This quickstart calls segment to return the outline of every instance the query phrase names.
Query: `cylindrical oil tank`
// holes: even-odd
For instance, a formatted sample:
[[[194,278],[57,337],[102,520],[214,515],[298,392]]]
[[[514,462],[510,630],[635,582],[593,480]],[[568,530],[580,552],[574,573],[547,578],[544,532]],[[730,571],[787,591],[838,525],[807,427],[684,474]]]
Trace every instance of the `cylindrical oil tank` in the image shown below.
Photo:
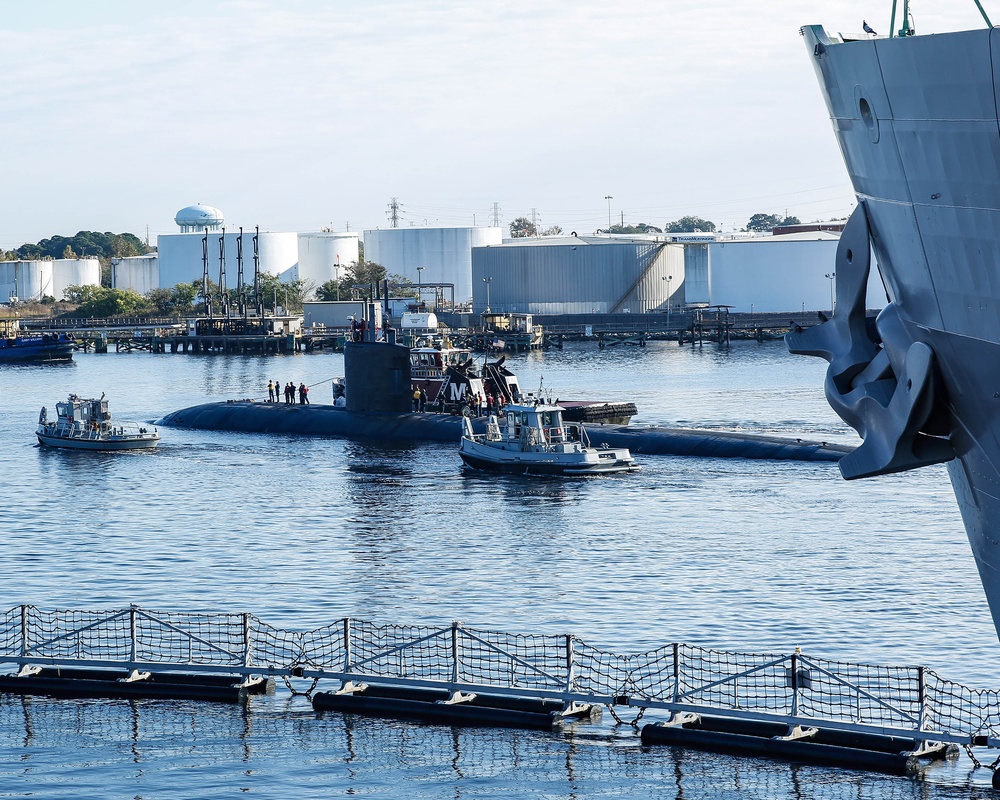
[[[201,280],[203,273],[203,232],[159,235],[157,239],[159,263],[159,288],[172,288],[178,284]],[[297,234],[293,232],[260,232],[258,240],[258,248],[261,272],[278,275],[295,266],[298,257]],[[238,273],[237,244],[240,233],[227,230],[225,234],[225,263],[226,285],[231,288],[236,286]],[[207,236],[208,276],[217,284],[220,276],[220,240],[223,235],[221,231],[208,231]],[[253,249],[254,231],[244,230],[242,248],[244,281],[251,284],[254,270]]]
[[[159,276],[158,257],[154,252],[148,255],[112,259],[111,266],[111,279],[113,288],[134,291],[139,294],[144,295],[153,289],[159,288]]]
[[[472,263],[472,248],[502,243],[502,229],[497,227],[461,227],[457,228],[397,228],[364,231],[365,259],[384,266],[390,274],[397,274],[409,279],[413,284],[453,284],[455,305],[470,304],[473,296]],[[444,302],[451,301],[449,288],[442,291]]]
[[[317,287],[328,281],[341,278],[352,262],[357,262],[359,255],[359,234],[355,232],[309,232],[298,234],[298,255],[297,278],[312,283]]]
[[[665,310],[669,291],[672,304],[682,303],[684,262],[682,246],[651,238],[572,237],[554,237],[550,240],[515,241],[473,250],[473,268],[474,312],[482,312],[488,305],[493,312],[551,314],[607,313],[646,313]]]
[[[0,262],[0,302],[8,303],[12,299],[23,301],[40,301],[46,296],[51,296],[59,300],[63,299],[53,294],[53,276],[52,261],[12,261]]]
[[[80,259],[59,259],[52,262],[52,296],[57,300],[62,300],[65,290],[72,286],[101,285],[101,267],[97,258],[82,258]]]

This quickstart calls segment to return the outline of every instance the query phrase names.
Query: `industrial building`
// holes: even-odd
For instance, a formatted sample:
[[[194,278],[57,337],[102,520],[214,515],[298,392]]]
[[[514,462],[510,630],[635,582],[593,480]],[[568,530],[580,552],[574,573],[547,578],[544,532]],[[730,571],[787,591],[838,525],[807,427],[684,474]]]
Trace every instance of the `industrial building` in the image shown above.
[[[525,312],[537,314],[648,313],[697,306],[727,306],[737,312],[775,313],[832,309],[835,289],[835,258],[840,236],[837,232],[813,231],[785,235],[735,238],[709,234],[677,236],[577,236],[516,239],[472,250],[473,312]],[[885,294],[878,272],[873,270],[869,280],[868,307],[875,309],[885,306]]]
[[[71,286],[101,285],[101,267],[97,258],[74,259],[6,261],[0,263],[0,298],[3,302],[40,301],[47,296],[61,302],[66,289]]]
[[[618,313],[647,313],[667,309],[668,299],[673,306],[683,305],[684,265],[684,246],[652,237],[606,236],[563,236],[514,239],[495,245],[474,248],[472,256],[473,312],[524,312],[538,314]]]
[[[380,264],[391,274],[397,274],[420,286],[453,286],[454,303],[459,306],[469,304],[473,298],[472,252],[474,248],[500,244],[502,240],[502,229],[498,227],[478,227],[437,228],[421,227],[364,230],[365,259]],[[438,296],[436,288],[427,290],[428,296],[422,291],[421,299],[433,305]],[[451,291],[441,291],[447,300]]]

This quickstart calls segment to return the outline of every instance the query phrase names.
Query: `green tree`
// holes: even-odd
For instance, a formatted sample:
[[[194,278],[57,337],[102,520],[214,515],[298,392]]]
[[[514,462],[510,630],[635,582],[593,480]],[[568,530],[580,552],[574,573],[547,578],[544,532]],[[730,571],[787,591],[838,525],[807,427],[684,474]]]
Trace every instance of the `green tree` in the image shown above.
[[[79,231],[75,236],[69,237],[58,235],[40,241],[36,244],[25,244],[13,251],[15,259],[27,259],[77,257],[96,257],[104,259],[116,257],[143,255],[152,251],[141,239],[130,233],[114,234],[110,232]],[[66,256],[68,247],[73,256]]]
[[[757,213],[752,216],[747,224],[746,228],[748,231],[763,232],[769,231],[778,226],[783,225],[787,225],[800,224],[800,220],[796,217],[787,215],[783,218],[775,214],[771,214]]]
[[[608,233],[617,234],[635,234],[662,233],[662,229],[643,223],[639,223],[641,224],[624,226],[620,224],[616,224],[607,230]]]
[[[325,282],[316,289],[315,295],[318,300],[323,301],[336,301],[340,299],[340,294],[341,282],[334,279]]]
[[[93,285],[73,285],[66,287],[63,293],[63,298],[68,302],[76,304],[81,304],[89,302],[96,298],[101,288]]]
[[[696,216],[685,216],[675,221],[667,223],[664,228],[664,232],[671,233],[702,232],[713,232],[717,229],[715,223]]]
[[[542,231],[542,236],[555,236],[559,235],[563,233],[563,228],[558,225],[554,225]]]
[[[524,238],[538,236],[538,230],[535,224],[525,217],[519,217],[509,224],[510,233],[512,238]]]
[[[171,289],[163,288],[153,289],[145,295],[146,303],[152,313],[163,316],[170,315],[187,315],[191,313],[200,288],[200,283],[181,283]]]
[[[306,285],[304,280],[297,280],[286,283],[281,282],[278,276],[262,271],[259,276],[259,288],[262,304],[265,309],[274,310],[276,306],[285,307],[286,301],[289,308],[301,309],[306,293]],[[230,296],[234,297],[235,291],[230,289]],[[254,300],[250,298],[250,306],[254,305]],[[219,300],[215,300],[217,310]],[[249,293],[252,294],[252,285]]]
[[[149,308],[144,297],[131,290],[113,289],[92,287],[71,287],[69,288],[91,289],[91,292],[81,293],[88,298],[77,308],[74,316],[81,317],[104,318],[116,316],[131,316],[145,312]],[[69,294],[68,288],[65,294]]]

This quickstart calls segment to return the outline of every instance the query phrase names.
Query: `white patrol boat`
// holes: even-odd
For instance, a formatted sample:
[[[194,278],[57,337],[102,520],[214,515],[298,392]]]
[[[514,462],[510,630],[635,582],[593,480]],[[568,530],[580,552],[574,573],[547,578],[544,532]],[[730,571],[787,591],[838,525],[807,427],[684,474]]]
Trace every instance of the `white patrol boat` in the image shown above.
[[[489,416],[486,434],[475,434],[470,418],[464,418],[459,453],[465,464],[474,468],[510,473],[530,474],[585,475],[636,471],[640,469],[627,448],[591,447],[583,425],[563,422],[561,407],[540,402],[511,403],[505,407],[503,428],[496,416]]]
[[[160,439],[156,427],[144,426],[132,422],[112,423],[107,401],[102,393],[101,399],[85,399],[71,393],[67,402],[56,403],[57,418],[50,422],[45,406],[41,410],[36,434],[40,444],[46,446],[90,450],[114,451],[155,447]]]

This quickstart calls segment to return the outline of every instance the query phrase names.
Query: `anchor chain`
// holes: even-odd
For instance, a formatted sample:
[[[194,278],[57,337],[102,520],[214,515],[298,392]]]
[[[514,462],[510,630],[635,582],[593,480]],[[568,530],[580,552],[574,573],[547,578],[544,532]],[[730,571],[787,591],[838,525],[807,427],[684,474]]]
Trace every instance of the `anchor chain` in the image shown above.
[[[639,727],[639,722],[642,718],[646,710],[646,707],[641,707],[636,717],[632,720],[627,722],[618,715],[611,704],[607,704],[607,707],[610,714],[615,721],[615,726],[628,724],[638,731]]]
[[[318,677],[313,679],[312,683],[306,691],[297,691],[292,685],[287,675],[282,675],[281,677],[292,696],[305,696],[311,700],[312,693],[318,685],[320,679]]]
[[[988,765],[984,765],[975,755],[970,744],[968,743],[963,743],[963,746],[968,756],[973,763],[974,768],[978,769],[983,767],[987,768],[993,772],[996,772],[998,767],[1000,767],[1000,755]]]

